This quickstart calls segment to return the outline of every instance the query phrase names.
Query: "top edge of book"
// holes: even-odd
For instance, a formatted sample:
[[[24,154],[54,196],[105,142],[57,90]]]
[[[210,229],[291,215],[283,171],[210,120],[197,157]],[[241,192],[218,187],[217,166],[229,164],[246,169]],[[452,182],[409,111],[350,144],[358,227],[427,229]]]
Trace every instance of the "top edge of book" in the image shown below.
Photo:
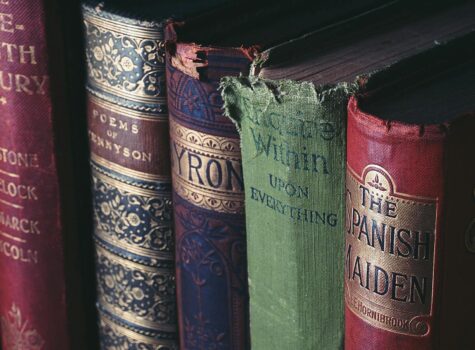
[[[93,16],[104,19],[119,22],[122,24],[146,28],[163,30],[164,24],[172,20],[182,20],[186,18],[196,16],[202,12],[211,11],[230,0],[207,0],[203,1],[189,0],[168,0],[162,1],[144,0],[140,0],[132,2],[124,0],[112,1],[114,0],[87,0],[82,3],[82,8],[84,16]]]
[[[351,0],[319,1],[298,0],[284,3],[276,1],[272,2],[263,0],[252,3],[248,0],[238,3],[230,3],[210,11],[203,12],[199,15],[190,17],[184,22],[170,24],[174,33],[172,40],[181,43],[191,43],[202,46],[225,48],[246,48],[256,46],[264,50],[306,34],[317,29],[343,20],[394,2],[401,2],[405,0],[367,0],[355,1]]]

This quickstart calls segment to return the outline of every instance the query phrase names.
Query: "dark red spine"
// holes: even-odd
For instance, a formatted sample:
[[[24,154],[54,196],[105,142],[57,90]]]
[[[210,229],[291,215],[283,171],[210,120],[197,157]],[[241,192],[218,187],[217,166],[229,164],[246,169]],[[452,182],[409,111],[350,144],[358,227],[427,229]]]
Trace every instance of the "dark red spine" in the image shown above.
[[[64,229],[62,218],[62,194],[60,188],[58,157],[55,151],[56,139],[54,134],[56,113],[59,107],[52,98],[58,82],[60,67],[56,64],[53,72],[53,61],[60,57],[57,50],[52,58],[50,50],[54,45],[48,40],[60,33],[50,26],[52,3],[48,1],[14,0],[0,0],[0,307],[2,350],[66,350],[71,348],[68,326],[65,278]]]
[[[475,284],[471,276],[475,262],[474,246],[475,188],[475,166],[470,160],[475,149],[475,139],[468,134],[475,129],[475,119],[473,115],[464,116],[444,125],[413,125],[386,121],[360,111],[356,98],[351,98],[348,107],[348,140],[347,211],[345,277],[346,323],[345,350],[384,350],[471,349],[470,325],[473,325]],[[384,223],[387,234],[383,249],[376,230],[376,238],[372,238],[374,222],[381,233]]]

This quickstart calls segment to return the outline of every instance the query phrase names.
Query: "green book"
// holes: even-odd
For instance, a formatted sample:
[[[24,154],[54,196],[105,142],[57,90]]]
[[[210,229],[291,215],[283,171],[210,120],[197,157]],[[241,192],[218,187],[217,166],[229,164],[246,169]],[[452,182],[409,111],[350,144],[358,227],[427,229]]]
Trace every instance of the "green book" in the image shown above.
[[[346,158],[346,109],[350,94],[364,92],[368,82],[382,79],[390,69],[408,60],[471,31],[470,17],[463,15],[468,10],[465,5],[421,15],[412,15],[414,9],[394,4],[310,34],[266,51],[255,59],[252,77],[223,78],[221,85],[226,114],[237,124],[241,136],[245,197],[252,348],[260,350],[275,349],[323,350],[343,349],[344,321],[344,237],[345,214],[344,209]],[[399,76],[407,72],[403,68]]]
[[[344,179],[345,163],[345,101],[349,90],[347,85],[326,89],[318,89],[311,83],[298,83],[290,81],[273,82],[242,78],[223,80],[226,105],[230,114],[240,127],[245,185],[245,196],[246,224],[248,232],[248,257],[251,310],[251,340],[253,349],[318,349],[341,349],[343,333],[343,303],[336,300],[342,297],[343,285],[343,220]]]

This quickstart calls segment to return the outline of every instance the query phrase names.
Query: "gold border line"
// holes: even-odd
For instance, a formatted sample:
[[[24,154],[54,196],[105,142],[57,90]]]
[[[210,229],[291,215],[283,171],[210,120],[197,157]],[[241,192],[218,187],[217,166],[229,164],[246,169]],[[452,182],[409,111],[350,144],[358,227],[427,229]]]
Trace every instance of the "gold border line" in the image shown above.
[[[100,107],[111,111],[122,116],[128,117],[132,119],[154,122],[168,122],[168,114],[164,113],[155,113],[157,114],[147,112],[137,111],[127,107],[111,103],[101,98],[96,96],[90,92],[88,92],[88,97],[92,102]]]
[[[109,319],[108,315],[102,314],[100,316],[101,320],[111,328],[112,328],[114,332],[125,336],[138,342],[149,344],[156,346],[164,345],[165,346],[172,347],[177,345],[177,343],[169,340],[159,340],[155,338],[146,336],[129,329],[118,324]]]
[[[129,252],[141,255],[147,258],[153,258],[161,260],[174,261],[174,257],[173,253],[169,252],[156,251],[131,245],[132,244],[125,243],[119,240],[115,239],[111,237],[103,231],[96,228],[95,231],[97,236],[104,241],[110,244]]]
[[[140,188],[136,186],[130,185],[120,181],[111,178],[101,173],[93,168],[92,171],[92,176],[97,178],[102,181],[118,189],[129,193],[134,194],[145,196],[153,198],[167,198],[167,199],[171,198],[171,193],[163,194],[165,193],[155,190],[151,190]]]
[[[121,22],[118,25],[117,21],[105,18],[93,13],[87,13],[84,17],[84,21],[89,23],[95,26],[100,27],[113,32],[126,36],[130,36],[136,38],[152,40],[159,41],[163,40],[162,29],[157,27],[147,28],[143,26],[135,25],[130,24]]]
[[[157,175],[143,172],[130,169],[116,163],[109,161],[102,157],[91,151],[90,159],[96,163],[104,167],[121,174],[128,176],[132,178],[136,178],[140,180],[149,181],[162,181],[171,182],[171,176],[161,175]]]

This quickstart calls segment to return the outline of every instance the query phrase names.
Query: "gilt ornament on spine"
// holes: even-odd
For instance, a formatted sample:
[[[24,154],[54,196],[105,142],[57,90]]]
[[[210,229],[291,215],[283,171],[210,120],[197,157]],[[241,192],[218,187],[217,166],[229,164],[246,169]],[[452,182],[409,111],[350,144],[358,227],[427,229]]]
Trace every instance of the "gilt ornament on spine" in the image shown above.
[[[132,19],[110,13],[101,9],[83,6],[86,41],[86,53],[88,72],[88,133],[90,142],[95,232],[100,338],[102,350],[115,348],[167,350],[178,349],[175,294],[174,243],[172,227],[171,187],[169,158],[168,119],[166,101],[162,24]]]
[[[177,299],[181,347],[186,350],[205,349],[221,349],[240,350],[249,348],[248,313],[248,300],[243,181],[239,139],[235,126],[222,113],[222,102],[218,89],[219,77],[230,74],[235,75],[248,69],[249,58],[232,50],[203,50],[202,55],[207,66],[202,75],[198,77],[185,67],[175,67],[176,62],[187,61],[186,51],[194,49],[193,45],[178,44],[182,49],[167,54],[167,80],[170,121],[170,135],[176,245]]]

